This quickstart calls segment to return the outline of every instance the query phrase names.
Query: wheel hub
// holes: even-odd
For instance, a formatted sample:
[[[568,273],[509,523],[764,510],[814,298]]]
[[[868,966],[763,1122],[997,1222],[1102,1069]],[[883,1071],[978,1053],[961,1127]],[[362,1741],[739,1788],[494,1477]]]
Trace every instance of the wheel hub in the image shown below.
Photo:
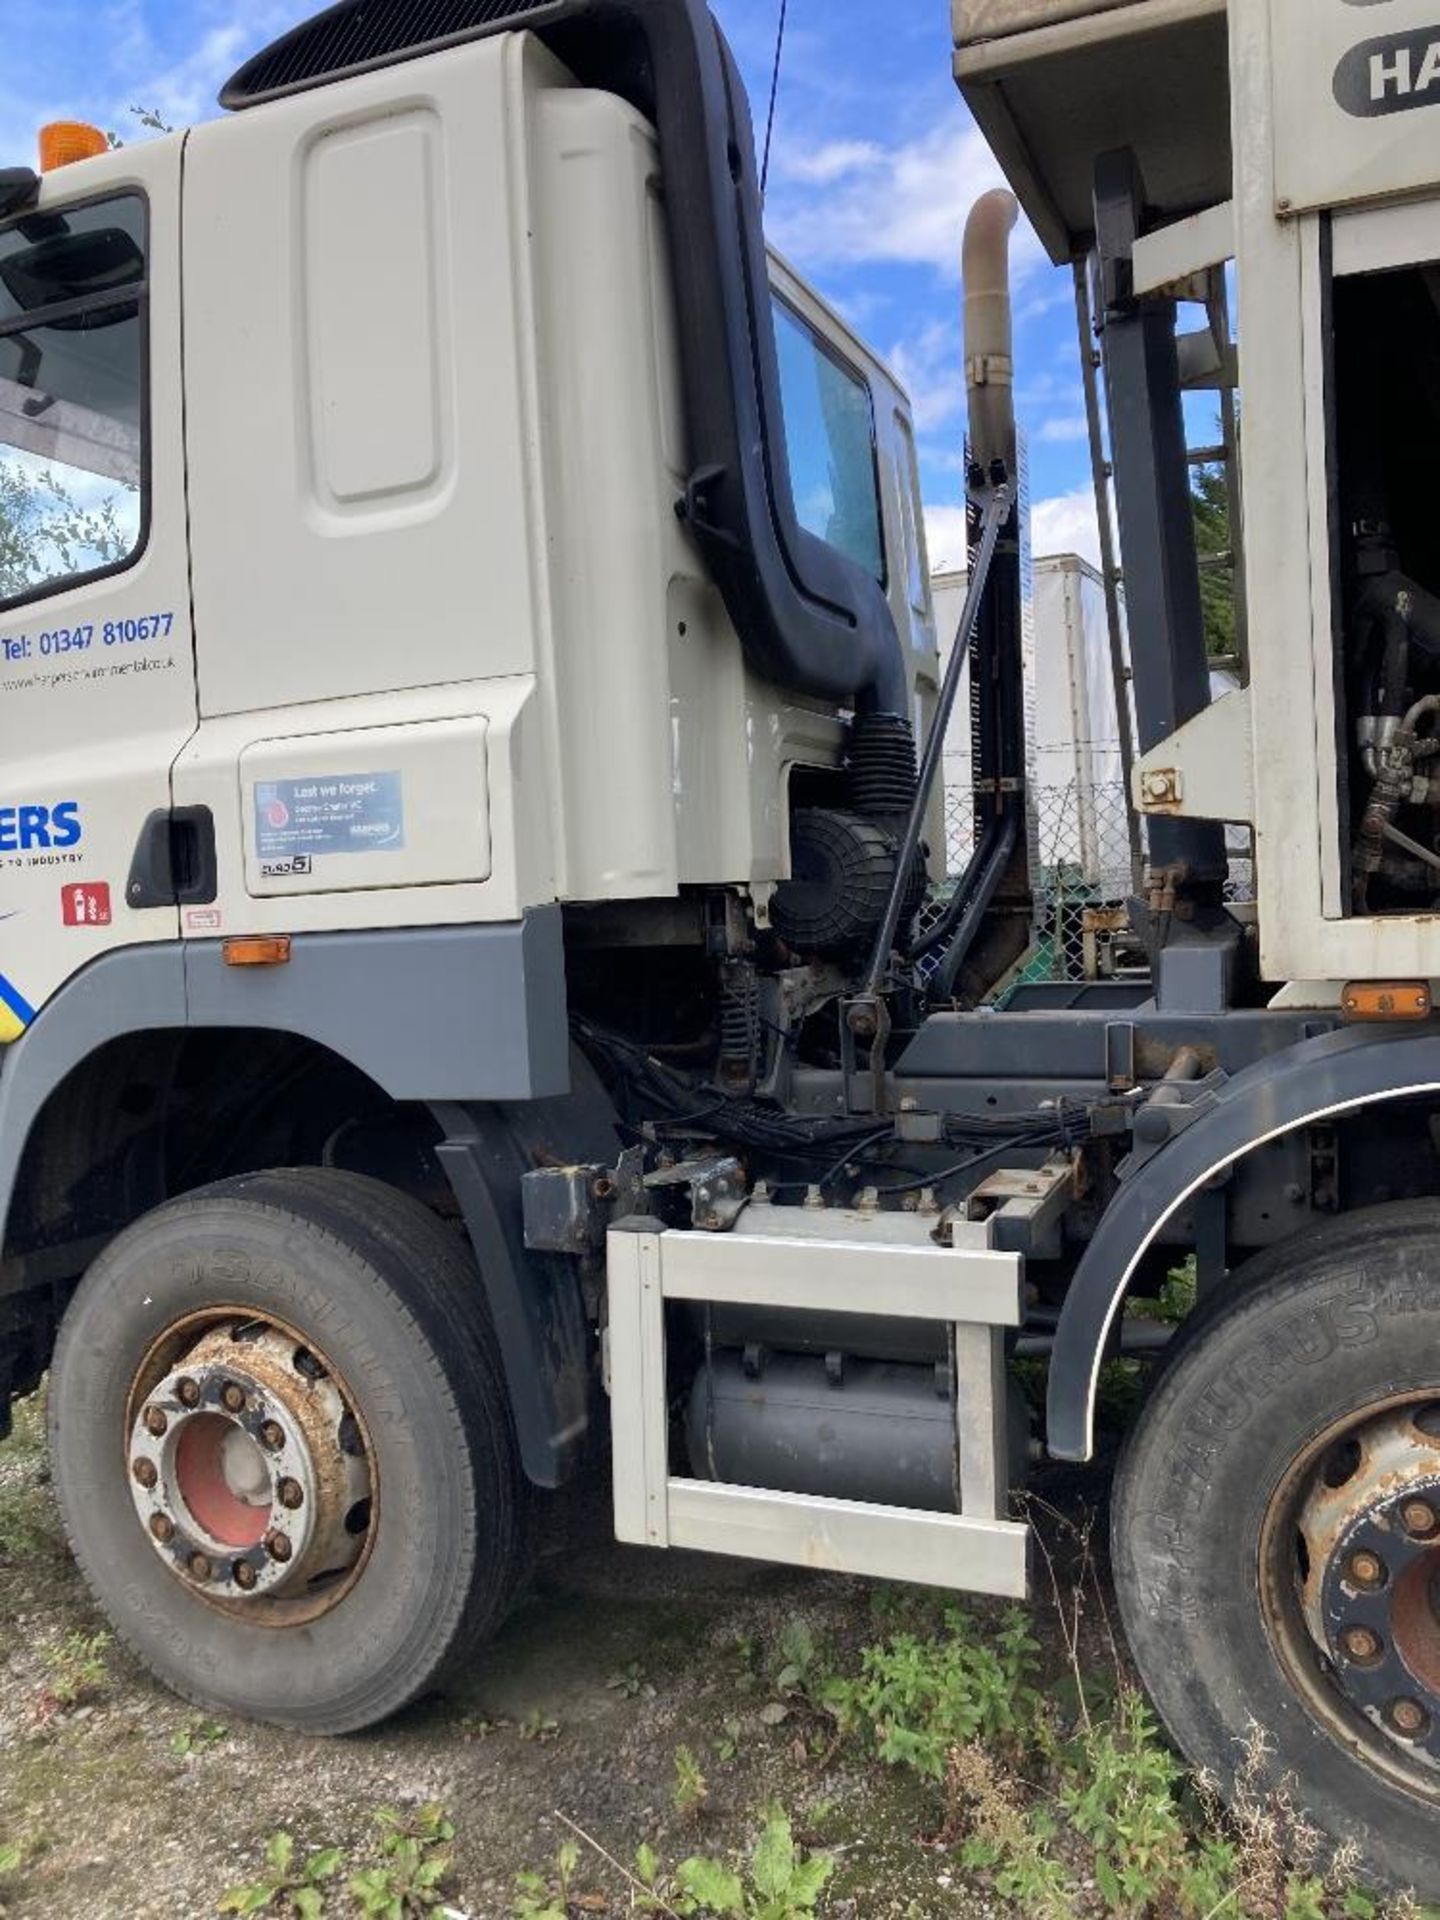
[[[1433,1402],[1379,1413],[1332,1446],[1322,1459],[1298,1514],[1304,1569],[1300,1595],[1306,1626],[1344,1695],[1391,1745],[1422,1766],[1440,1773],[1440,1418]]]
[[[268,1597],[291,1597],[350,1572],[363,1552],[370,1521],[370,1474],[360,1429],[338,1384],[319,1360],[284,1330],[261,1322],[230,1320],[203,1331],[168,1362],[168,1371],[133,1403],[128,1443],[129,1483],[136,1510],[155,1550],[177,1576],[212,1599],[252,1604]]]

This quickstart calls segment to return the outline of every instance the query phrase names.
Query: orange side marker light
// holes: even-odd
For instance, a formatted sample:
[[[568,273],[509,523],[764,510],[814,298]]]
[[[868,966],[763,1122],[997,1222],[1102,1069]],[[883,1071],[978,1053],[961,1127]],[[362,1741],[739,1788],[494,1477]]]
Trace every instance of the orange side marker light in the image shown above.
[[[242,936],[227,938],[223,943],[222,952],[226,966],[273,966],[288,963],[291,957],[291,936],[286,935],[270,936]]]
[[[1342,996],[1342,1010],[1350,1020],[1390,1021],[1417,1021],[1427,1019],[1432,1011],[1432,996],[1428,983],[1421,981],[1390,981],[1386,982],[1353,982],[1345,986]]]

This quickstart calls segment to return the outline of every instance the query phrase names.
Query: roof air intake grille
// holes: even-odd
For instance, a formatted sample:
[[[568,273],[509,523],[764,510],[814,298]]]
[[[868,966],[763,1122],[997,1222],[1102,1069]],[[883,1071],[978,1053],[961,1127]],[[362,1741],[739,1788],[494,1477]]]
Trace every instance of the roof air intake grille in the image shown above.
[[[555,0],[344,0],[291,30],[248,61],[225,86],[219,99],[224,107],[235,111],[346,76],[388,65],[504,29],[509,24],[539,25],[565,9]]]

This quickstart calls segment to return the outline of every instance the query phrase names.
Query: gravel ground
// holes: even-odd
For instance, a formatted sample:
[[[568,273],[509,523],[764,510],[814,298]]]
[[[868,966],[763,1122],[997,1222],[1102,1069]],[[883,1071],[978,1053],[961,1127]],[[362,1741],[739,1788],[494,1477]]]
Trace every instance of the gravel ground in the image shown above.
[[[479,1918],[512,1914],[516,1872],[549,1865],[573,1823],[625,1863],[643,1840],[671,1863],[697,1851],[725,1856],[747,1845],[767,1801],[782,1802],[805,1843],[832,1851],[838,1862],[824,1911],[849,1916],[983,1916],[1002,1909],[966,1883],[950,1852],[930,1840],[935,1806],[914,1779],[832,1750],[802,1708],[777,1721],[778,1641],[788,1622],[803,1618],[822,1647],[842,1654],[883,1633],[871,1584],[617,1546],[607,1535],[603,1488],[588,1488],[551,1516],[549,1544],[530,1594],[478,1667],[452,1692],[365,1736],[319,1742],[243,1723],[209,1728],[113,1644],[103,1650],[104,1678],[79,1705],[55,1706],[56,1647],[104,1627],[65,1552],[46,1477],[38,1411],[27,1408],[0,1454],[0,1843],[21,1846],[21,1867],[0,1880],[0,1913],[19,1920],[212,1915],[225,1888],[255,1878],[268,1835],[289,1828],[300,1848],[340,1846],[355,1867],[375,1859],[377,1807],[441,1801],[457,1827],[448,1892],[454,1911]],[[684,1743],[697,1755],[710,1788],[701,1813],[687,1818],[674,1809],[675,1750]],[[632,1911],[622,1880],[584,1843],[584,1884],[610,1913]],[[1054,1495],[1074,1507],[1076,1488]],[[340,1897],[325,1911],[351,1911]]]

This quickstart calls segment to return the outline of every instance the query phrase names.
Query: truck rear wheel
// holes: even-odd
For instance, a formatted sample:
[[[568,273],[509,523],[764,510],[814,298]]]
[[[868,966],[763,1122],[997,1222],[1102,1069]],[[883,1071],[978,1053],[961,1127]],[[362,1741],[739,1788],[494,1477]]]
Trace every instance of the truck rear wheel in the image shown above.
[[[241,1177],[164,1205],[117,1238],[88,1272],[63,1322],[51,1379],[51,1444],[56,1487],[74,1555],[117,1631],[164,1683],[197,1704],[315,1733],[351,1732],[392,1714],[462,1661],[500,1620],[527,1565],[528,1499],[479,1278],[465,1248],[424,1206],[378,1182],[345,1173],[301,1169]]]
[[[1246,1766],[1256,1789],[1286,1785],[1293,1805],[1337,1844],[1356,1844],[1374,1875],[1432,1900],[1440,1896],[1440,1202],[1384,1206],[1307,1233],[1246,1265],[1186,1328],[1129,1441],[1116,1479],[1112,1562],[1129,1644],[1162,1717],[1191,1762],[1230,1784]]]

